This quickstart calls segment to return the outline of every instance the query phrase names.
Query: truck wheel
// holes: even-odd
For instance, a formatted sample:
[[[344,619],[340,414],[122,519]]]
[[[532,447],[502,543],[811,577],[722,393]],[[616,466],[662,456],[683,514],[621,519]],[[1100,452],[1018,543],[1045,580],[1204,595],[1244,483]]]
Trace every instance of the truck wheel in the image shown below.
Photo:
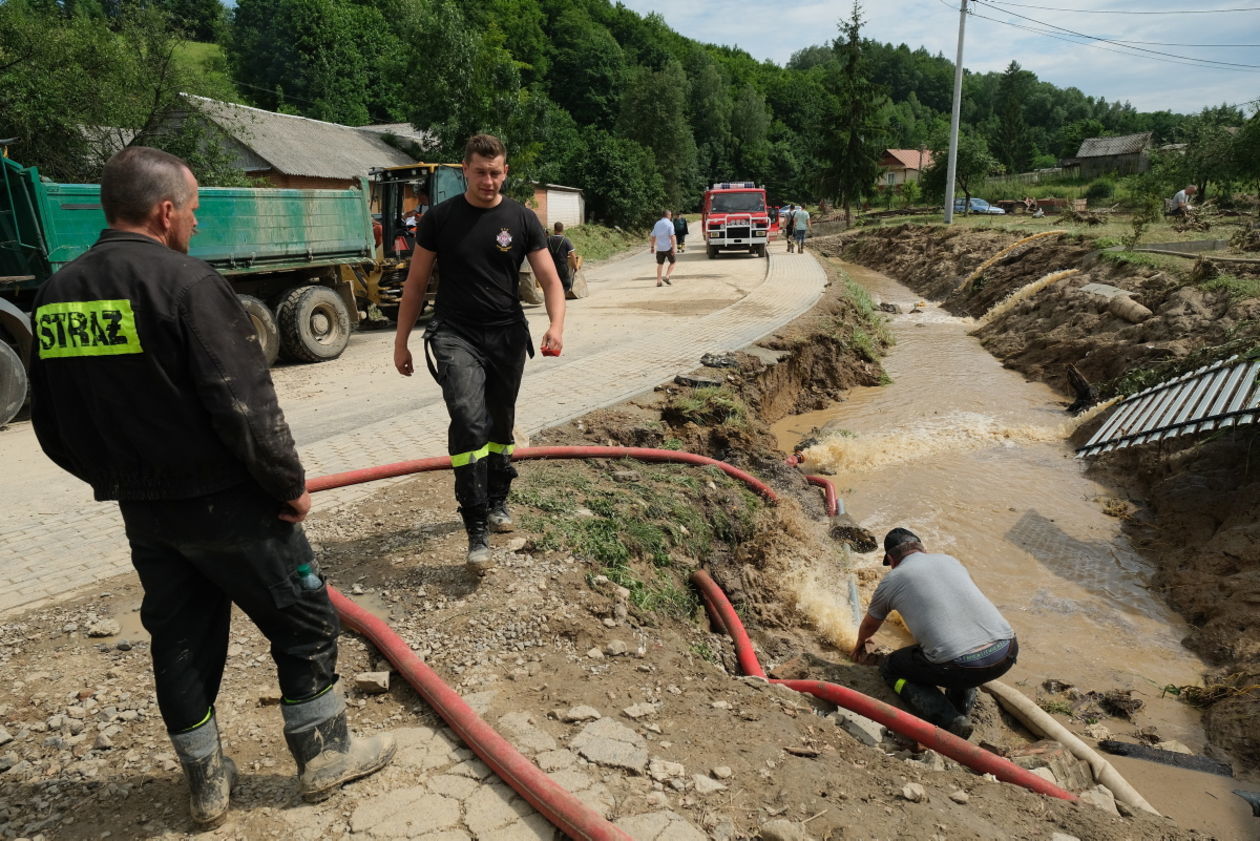
[[[259,299],[249,295],[242,295],[238,297],[252,324],[269,367],[275,364],[280,348],[280,340],[278,327],[270,309]]]
[[[291,289],[282,299],[277,309],[281,353],[287,358],[297,361],[318,362],[337,358],[344,350],[349,341],[350,329],[349,315],[340,296],[329,287],[310,285]]]
[[[706,251],[708,259],[713,259],[717,257],[718,251],[717,246],[707,246]]]
[[[7,424],[19,411],[27,400],[28,380],[24,365],[17,352],[4,341],[0,341],[0,426]]]

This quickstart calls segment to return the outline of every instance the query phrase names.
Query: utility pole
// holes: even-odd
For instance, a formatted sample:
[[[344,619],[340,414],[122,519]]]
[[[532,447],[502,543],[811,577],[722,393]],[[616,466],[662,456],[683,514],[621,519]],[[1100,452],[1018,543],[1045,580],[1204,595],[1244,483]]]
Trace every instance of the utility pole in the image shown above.
[[[952,223],[954,208],[955,182],[956,175],[963,71],[963,56],[965,25],[968,0],[961,0],[959,31],[957,48],[948,155],[946,192],[945,197],[944,220],[946,224]]]

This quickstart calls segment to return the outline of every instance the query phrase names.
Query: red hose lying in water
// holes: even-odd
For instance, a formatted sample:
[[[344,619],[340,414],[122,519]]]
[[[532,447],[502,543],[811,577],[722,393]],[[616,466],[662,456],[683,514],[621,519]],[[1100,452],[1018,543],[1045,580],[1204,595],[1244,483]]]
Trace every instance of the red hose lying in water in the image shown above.
[[[1076,796],[1052,783],[996,755],[891,705],[842,686],[818,681],[800,680],[769,680],[795,690],[811,694],[871,719],[902,735],[912,739],[981,773],[991,773],[1000,780],[1017,784],[1036,792],[1075,802]],[[713,622],[732,638],[741,670],[746,674],[765,678],[765,673],[757,659],[750,640],[739,618],[722,590],[704,570],[697,570],[690,577],[701,593]]]
[[[487,723],[398,637],[386,623],[360,607],[329,585],[329,597],[345,625],[371,641],[417,692],[479,757],[506,783],[568,837],[580,841],[633,841],[630,836],[582,803],[577,797],[556,783],[519,752]]]
[[[553,446],[549,447],[527,447],[516,449],[512,455],[512,461],[544,459],[625,458],[649,462],[679,463],[715,467],[743,483],[772,503],[777,502],[777,495],[764,483],[744,471],[724,462],[697,454],[661,449],[630,447],[592,446]],[[451,468],[449,456],[441,456],[402,462],[323,476],[308,481],[307,488],[311,493],[355,484],[417,473]]]

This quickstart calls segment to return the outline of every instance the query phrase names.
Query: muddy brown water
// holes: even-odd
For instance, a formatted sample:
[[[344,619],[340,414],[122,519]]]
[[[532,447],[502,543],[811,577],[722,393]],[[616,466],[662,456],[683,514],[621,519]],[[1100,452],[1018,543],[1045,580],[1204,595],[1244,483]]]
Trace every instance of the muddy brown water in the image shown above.
[[[773,428],[785,452],[811,434],[820,442],[806,451],[806,470],[830,474],[851,516],[878,536],[900,524],[918,533],[929,550],[947,552],[962,559],[979,585],[1015,627],[1021,642],[1021,660],[1005,679],[1035,699],[1048,677],[1088,690],[1128,689],[1145,703],[1133,724],[1109,718],[1104,722],[1118,738],[1131,740],[1138,726],[1155,726],[1163,739],[1176,739],[1200,753],[1207,743],[1196,711],[1162,693],[1163,686],[1199,683],[1208,665],[1179,643],[1189,630],[1184,621],[1147,588],[1151,569],[1122,532],[1114,492],[1092,480],[1066,440],[1076,422],[1064,412],[1065,401],[1051,389],[1004,368],[968,334],[972,320],[956,318],[886,276],[857,265],[840,264],[875,300],[899,304],[907,314],[889,316],[896,343],[883,363],[893,382],[887,386],[853,389],[842,402],[820,411],[786,418]],[[1260,823],[1230,788],[1260,789],[1258,779],[1235,780],[1133,760],[1112,761],[1155,806],[1181,824],[1227,839],[1256,839]],[[879,567],[883,550],[854,558],[855,565]],[[886,625],[877,640],[894,647],[906,642]]]

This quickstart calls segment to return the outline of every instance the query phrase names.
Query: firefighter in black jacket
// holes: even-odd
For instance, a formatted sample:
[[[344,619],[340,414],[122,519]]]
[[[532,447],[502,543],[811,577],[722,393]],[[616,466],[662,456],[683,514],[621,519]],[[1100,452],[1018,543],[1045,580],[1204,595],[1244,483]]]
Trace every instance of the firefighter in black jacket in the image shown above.
[[[150,635],[158,705],[191,789],[191,817],[202,828],[224,821],[237,769],[221,750],[214,705],[227,658],[231,604],[236,603],[269,639],[279,678],[286,740],[297,763],[302,794],[309,802],[324,799],[343,783],[383,768],[395,751],[392,735],[354,740],[347,732],[344,700],[336,685],[338,620],[300,524],[311,507],[303,472],[252,325],[228,283],[203,261],[187,256],[198,200],[196,179],[180,159],[155,149],[131,146],[109,159],[101,179],[101,202],[109,226],[91,249],[49,279],[33,302],[37,349],[32,364],[32,418],[41,447],[58,465],[92,485],[96,500],[118,500],[135,566],[145,591],[140,616]]]

